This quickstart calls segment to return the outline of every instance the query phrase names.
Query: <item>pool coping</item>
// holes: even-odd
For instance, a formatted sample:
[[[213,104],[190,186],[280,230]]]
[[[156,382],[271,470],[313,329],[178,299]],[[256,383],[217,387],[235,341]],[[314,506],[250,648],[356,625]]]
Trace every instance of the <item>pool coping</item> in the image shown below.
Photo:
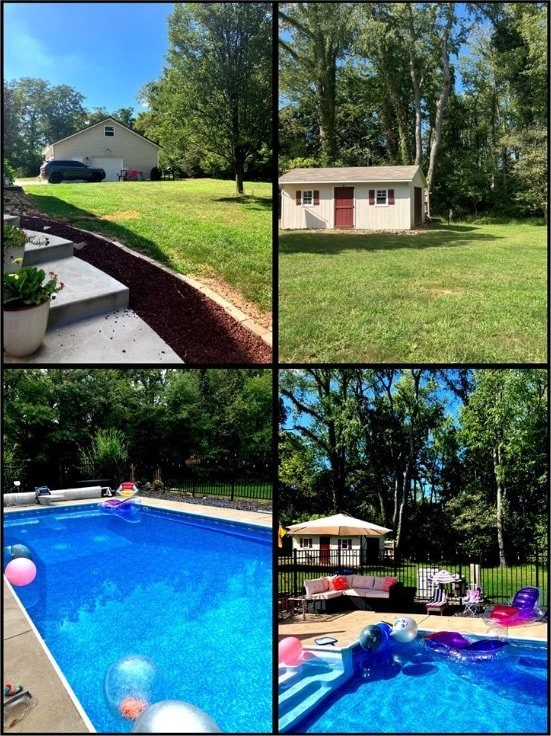
[[[10,728],[5,729],[5,733],[97,733],[79,701],[8,581],[4,577],[3,594],[3,666],[4,682],[10,682],[15,686],[20,683],[24,683],[24,689],[30,691],[35,705],[24,719]],[[267,512],[243,511],[235,509],[209,506],[169,500],[140,497],[140,502],[144,505],[245,524],[272,529],[272,514]],[[101,500],[96,498],[56,502],[55,506],[97,505]],[[52,508],[52,506],[29,505],[4,508],[5,515],[18,511],[33,511]]]

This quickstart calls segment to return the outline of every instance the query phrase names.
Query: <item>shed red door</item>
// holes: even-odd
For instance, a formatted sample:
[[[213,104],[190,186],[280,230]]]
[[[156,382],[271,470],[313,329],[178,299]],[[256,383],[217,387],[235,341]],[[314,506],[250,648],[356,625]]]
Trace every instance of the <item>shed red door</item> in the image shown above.
[[[422,187],[414,187],[414,223],[416,226],[422,224]]]
[[[335,211],[335,228],[354,228],[354,187],[335,187],[334,191]]]
[[[320,564],[330,564],[330,537],[326,536],[322,536],[320,539]]]

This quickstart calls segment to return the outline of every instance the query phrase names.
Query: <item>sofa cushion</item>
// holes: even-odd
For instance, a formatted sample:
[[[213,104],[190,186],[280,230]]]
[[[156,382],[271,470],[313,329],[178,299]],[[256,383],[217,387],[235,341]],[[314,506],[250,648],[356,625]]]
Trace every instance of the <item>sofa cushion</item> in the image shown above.
[[[398,582],[397,578],[393,577],[385,577],[384,580],[383,590],[388,592],[392,586]]]
[[[329,584],[327,578],[319,578],[317,579],[305,580],[304,585],[307,595],[311,595],[326,592],[329,588]]]
[[[377,590],[373,588],[354,588],[343,591],[342,595],[361,598],[375,598],[388,599],[390,594],[388,592],[381,590]]]
[[[368,576],[354,575],[353,578],[352,583],[350,587],[357,589],[372,589],[374,584],[375,576]]]
[[[386,578],[382,577],[375,577],[374,582],[373,588],[376,590],[385,590],[385,582]]]

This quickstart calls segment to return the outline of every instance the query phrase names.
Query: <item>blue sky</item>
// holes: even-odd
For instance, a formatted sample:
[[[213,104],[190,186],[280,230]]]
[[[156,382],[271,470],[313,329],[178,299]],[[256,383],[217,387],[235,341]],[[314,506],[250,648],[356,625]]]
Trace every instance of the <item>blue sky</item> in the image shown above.
[[[130,106],[137,112],[143,109],[136,98],[139,89],[144,83],[158,79],[162,71],[168,46],[167,18],[173,7],[173,3],[39,3],[4,2],[3,6],[4,26],[4,79],[8,80],[30,77],[45,79],[53,85],[67,84],[85,96],[83,106],[88,109],[104,107],[109,111]]]

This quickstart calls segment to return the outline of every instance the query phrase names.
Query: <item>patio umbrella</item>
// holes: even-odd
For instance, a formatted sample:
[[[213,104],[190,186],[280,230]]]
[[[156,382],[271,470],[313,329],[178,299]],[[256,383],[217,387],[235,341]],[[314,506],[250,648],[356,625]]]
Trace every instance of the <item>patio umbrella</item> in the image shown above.
[[[305,522],[295,524],[288,526],[288,532],[290,535],[303,534],[317,534],[327,536],[381,536],[393,530],[369,522],[358,519],[343,513],[339,513],[331,516]]]
[[[433,585],[450,583],[458,581],[460,578],[459,574],[453,574],[446,570],[440,570],[433,575],[431,580]]]

